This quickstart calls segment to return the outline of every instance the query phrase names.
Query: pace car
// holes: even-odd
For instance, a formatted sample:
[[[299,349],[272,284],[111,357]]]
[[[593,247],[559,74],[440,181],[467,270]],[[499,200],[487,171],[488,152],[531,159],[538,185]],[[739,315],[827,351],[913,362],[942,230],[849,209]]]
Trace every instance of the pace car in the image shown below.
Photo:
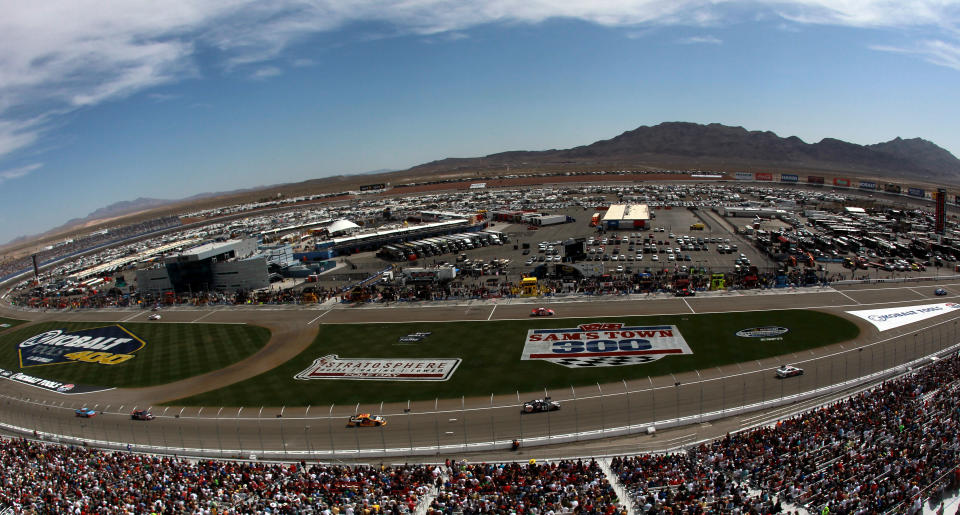
[[[134,410],[131,414],[131,420],[137,420],[148,421],[154,419],[154,415],[150,411],[146,410]]]
[[[350,417],[347,424],[347,427],[374,427],[385,426],[387,423],[386,419],[380,416],[362,413]]]
[[[89,418],[93,417],[98,413],[94,409],[83,407],[85,408],[75,409],[75,416],[85,418]]]
[[[937,288],[934,293],[935,293],[936,296],[944,296],[948,293],[947,292],[944,288]]]
[[[776,369],[776,376],[781,379],[786,378],[802,375],[804,373],[803,369],[790,365],[783,365]]]
[[[524,403],[522,410],[523,413],[530,413],[555,411],[560,409],[560,403],[556,401],[552,401],[549,396],[544,398],[532,400]]]
[[[531,312],[531,316],[535,317],[550,316],[554,316],[555,314],[554,310],[548,308],[542,307],[534,308]]]

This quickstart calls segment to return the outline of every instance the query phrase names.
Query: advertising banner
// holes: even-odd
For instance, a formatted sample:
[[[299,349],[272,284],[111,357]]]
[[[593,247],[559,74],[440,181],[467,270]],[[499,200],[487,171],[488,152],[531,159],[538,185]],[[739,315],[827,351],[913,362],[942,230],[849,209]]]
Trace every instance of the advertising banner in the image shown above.
[[[849,187],[851,183],[849,178],[834,178],[833,181],[833,185],[839,187]]]
[[[915,197],[922,198],[925,196],[925,190],[918,188],[910,187],[908,190],[908,195]]]
[[[748,181],[753,180],[753,174],[752,174],[748,172],[736,172],[735,175],[735,179],[738,180],[743,180]]]
[[[952,303],[939,303],[934,304],[907,306],[855,311],[848,311],[847,313],[867,320],[881,332],[945,314],[956,313],[960,308],[960,304]]]
[[[62,394],[81,394],[112,390],[113,388],[66,383],[37,377],[0,368],[0,377],[23,384]]]
[[[884,191],[888,193],[896,194],[900,194],[901,192],[901,186],[897,184],[889,183],[888,183],[884,185]]]
[[[337,355],[333,354],[316,359],[308,368],[293,376],[299,380],[330,379],[355,380],[420,381],[446,381],[451,377],[461,362],[460,358],[426,358],[418,359],[396,358],[341,358]]]
[[[790,183],[796,183],[800,180],[799,179],[798,175],[794,174],[781,174],[780,177],[781,182]]]
[[[582,324],[576,328],[560,329],[532,329],[528,331],[521,360],[542,360],[570,368],[619,366],[649,363],[669,355],[693,354],[691,350],[675,325],[634,327],[622,323],[598,323]]]
[[[770,173],[755,173],[755,179],[758,181],[772,181],[774,176]]]
[[[21,368],[33,366],[79,362],[96,363],[104,365],[115,365],[134,358],[133,353],[144,347],[146,343],[124,327],[117,325],[69,332],[59,329],[47,331],[33,336],[17,344]]]
[[[812,176],[808,176],[808,181],[807,179],[808,184],[822,185],[825,181],[824,177],[820,176],[814,176],[810,175]]]
[[[876,190],[877,186],[876,182],[868,181],[860,181],[859,186],[860,189],[867,190]]]

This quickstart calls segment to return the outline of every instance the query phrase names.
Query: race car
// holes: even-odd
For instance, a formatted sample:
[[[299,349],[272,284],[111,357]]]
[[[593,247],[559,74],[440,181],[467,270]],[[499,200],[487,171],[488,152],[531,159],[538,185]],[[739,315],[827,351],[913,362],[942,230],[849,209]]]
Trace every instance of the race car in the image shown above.
[[[350,417],[347,424],[347,427],[374,427],[385,426],[388,422],[381,416],[362,413]]]
[[[85,408],[75,409],[75,416],[85,418],[89,418],[93,417],[98,413],[94,409],[83,407]]]
[[[156,313],[155,313],[148,316],[148,320],[159,320],[162,318],[160,314]]]
[[[148,421],[153,419],[154,415],[150,411],[146,410],[135,410],[131,412],[131,420],[137,420]]]
[[[935,293],[936,296],[944,296],[948,293],[947,292],[944,288],[937,288],[934,293]]]
[[[695,292],[696,291],[685,288],[678,290],[674,293],[676,297],[680,297],[695,296]]]
[[[542,307],[537,307],[539,308],[534,308],[531,312],[530,316],[535,317],[550,316],[554,316],[555,314],[554,310],[548,308]]]
[[[544,398],[532,400],[524,403],[522,409],[522,413],[530,413],[555,411],[560,409],[560,403],[556,401],[552,401],[549,396]]]
[[[786,378],[802,375],[804,373],[803,369],[790,365],[782,365],[776,369],[776,377],[781,379]]]

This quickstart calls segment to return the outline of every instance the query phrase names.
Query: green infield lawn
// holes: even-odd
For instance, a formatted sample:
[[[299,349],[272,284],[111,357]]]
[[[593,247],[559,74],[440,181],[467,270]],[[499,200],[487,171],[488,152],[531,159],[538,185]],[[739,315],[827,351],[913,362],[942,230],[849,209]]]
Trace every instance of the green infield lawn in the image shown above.
[[[573,369],[542,361],[524,361],[520,360],[528,328],[574,328],[583,323],[615,321],[610,319],[539,319],[483,322],[322,325],[315,341],[306,351],[276,369],[232,386],[176,401],[170,404],[229,406],[350,404],[360,402],[420,400],[441,397],[475,396],[550,389],[663,375],[774,356],[849,340],[858,337],[859,329],[847,320],[820,312],[803,310],[740,313],[618,318],[614,320],[631,326],[676,325],[693,351],[692,355],[668,356],[651,363],[639,365]],[[294,376],[310,366],[315,359],[330,354],[336,354],[341,358],[463,358],[462,364],[447,382],[421,382],[370,380],[295,380]],[[785,326],[790,330],[779,342],[735,336],[738,330],[767,325]],[[398,337],[419,331],[429,331],[433,334],[417,344],[398,344]]]
[[[252,355],[266,344],[270,336],[269,329],[247,325],[193,324],[103,323],[82,323],[48,322],[13,331],[0,337],[0,367],[56,381],[107,387],[140,387],[164,384],[222,368]],[[134,358],[122,363],[111,365],[96,363],[76,362],[20,367],[18,344],[31,336],[50,330],[60,329],[66,332],[102,327],[112,325],[120,325],[144,341],[146,345],[134,353]]]
[[[15,326],[25,323],[25,320],[19,320],[0,317],[0,331],[3,331]]]

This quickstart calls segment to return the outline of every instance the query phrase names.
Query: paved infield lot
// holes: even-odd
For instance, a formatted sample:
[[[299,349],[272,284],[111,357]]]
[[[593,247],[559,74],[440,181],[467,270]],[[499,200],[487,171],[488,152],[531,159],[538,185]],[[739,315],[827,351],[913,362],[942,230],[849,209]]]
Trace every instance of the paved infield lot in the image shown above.
[[[882,333],[858,321],[863,333],[855,341],[764,360],[612,384],[549,391],[565,408],[548,415],[520,416],[518,402],[543,392],[389,404],[337,405],[232,409],[209,406],[202,408],[156,407],[160,402],[227,385],[274,368],[308,347],[319,324],[356,323],[360,321],[495,320],[525,318],[531,305],[478,301],[462,303],[395,307],[351,307],[338,305],[331,309],[314,308],[165,310],[163,322],[252,322],[269,327],[274,334],[270,344],[254,357],[222,370],[170,385],[81,396],[63,396],[4,381],[0,385],[5,396],[30,399],[30,403],[14,402],[4,404],[12,424],[91,439],[132,442],[136,445],[161,445],[188,448],[219,448],[232,455],[274,449],[296,452],[333,448],[342,450],[410,447],[453,446],[466,442],[539,437],[564,433],[629,425],[639,429],[653,421],[692,417],[709,409],[727,410],[737,405],[786,396],[863,375],[937,350],[956,340],[956,320],[944,317]],[[838,289],[804,289],[775,295],[749,291],[685,299],[633,296],[556,301],[546,304],[566,316],[584,317],[703,313],[784,308],[817,308],[828,312],[956,300],[956,296],[934,297],[931,282],[880,287],[860,284]],[[631,445],[634,451],[667,445],[671,438],[693,438],[733,429],[754,420],[747,415],[647,437],[632,437],[629,442],[583,443],[563,450],[547,447],[536,452],[601,454],[604,449],[615,453],[618,445]],[[32,320],[116,321],[147,316],[143,312],[29,313]],[[390,424],[384,428],[347,431],[343,426],[346,416],[358,410],[387,413]],[[807,374],[785,381],[774,380],[772,370],[785,360],[801,365]],[[133,405],[152,406],[160,418],[145,425],[130,421],[128,414]],[[87,420],[74,419],[71,408],[84,404],[95,406],[106,414]],[[958,284],[944,282],[943,286],[954,292]],[[490,370],[491,380],[496,382],[498,370]]]

